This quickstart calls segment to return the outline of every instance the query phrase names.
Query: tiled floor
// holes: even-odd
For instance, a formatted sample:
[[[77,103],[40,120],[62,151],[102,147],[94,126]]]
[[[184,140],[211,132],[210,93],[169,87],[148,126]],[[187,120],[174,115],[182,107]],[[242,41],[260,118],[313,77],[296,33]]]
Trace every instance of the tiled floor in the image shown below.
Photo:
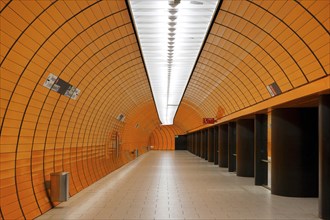
[[[151,151],[107,176],[63,203],[38,218],[43,219],[317,219],[317,198],[291,198],[271,195],[269,190],[253,185],[253,178],[238,177],[232,173],[228,173],[227,169],[218,167],[185,151],[176,152],[172,151]]]

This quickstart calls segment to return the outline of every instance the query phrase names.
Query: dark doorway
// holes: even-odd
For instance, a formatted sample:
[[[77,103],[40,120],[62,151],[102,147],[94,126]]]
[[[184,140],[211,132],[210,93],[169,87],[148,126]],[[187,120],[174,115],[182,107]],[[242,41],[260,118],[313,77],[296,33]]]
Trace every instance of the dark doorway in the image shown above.
[[[187,150],[187,136],[185,135],[177,135],[179,136],[175,136],[175,150]]]

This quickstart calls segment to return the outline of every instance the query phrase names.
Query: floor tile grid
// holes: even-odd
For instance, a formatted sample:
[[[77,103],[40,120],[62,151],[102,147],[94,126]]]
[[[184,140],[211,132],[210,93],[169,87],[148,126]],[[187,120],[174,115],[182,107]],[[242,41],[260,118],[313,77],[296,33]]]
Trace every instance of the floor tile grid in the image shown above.
[[[282,197],[271,195],[267,189],[253,185],[253,178],[243,178],[227,172],[227,169],[218,167],[185,151],[179,152],[164,152],[152,151],[109,175],[76,195],[67,202],[62,203],[57,207],[43,215],[38,219],[317,219],[317,199],[306,199]]]

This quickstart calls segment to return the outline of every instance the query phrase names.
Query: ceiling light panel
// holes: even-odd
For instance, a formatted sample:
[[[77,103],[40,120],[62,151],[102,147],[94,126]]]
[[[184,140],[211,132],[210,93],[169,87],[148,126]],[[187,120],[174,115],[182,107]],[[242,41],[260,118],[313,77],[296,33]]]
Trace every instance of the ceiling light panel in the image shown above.
[[[159,117],[163,125],[168,125],[173,124],[173,120],[196,61],[199,52],[218,3],[218,0],[199,0],[195,1],[187,0],[130,0],[129,2],[143,55]]]

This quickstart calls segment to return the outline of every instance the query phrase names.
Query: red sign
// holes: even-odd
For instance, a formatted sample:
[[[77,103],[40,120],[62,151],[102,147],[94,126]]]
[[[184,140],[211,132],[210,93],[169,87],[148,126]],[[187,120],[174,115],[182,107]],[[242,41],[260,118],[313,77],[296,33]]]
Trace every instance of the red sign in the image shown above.
[[[216,121],[216,119],[212,118],[203,118],[203,124],[214,124]]]

